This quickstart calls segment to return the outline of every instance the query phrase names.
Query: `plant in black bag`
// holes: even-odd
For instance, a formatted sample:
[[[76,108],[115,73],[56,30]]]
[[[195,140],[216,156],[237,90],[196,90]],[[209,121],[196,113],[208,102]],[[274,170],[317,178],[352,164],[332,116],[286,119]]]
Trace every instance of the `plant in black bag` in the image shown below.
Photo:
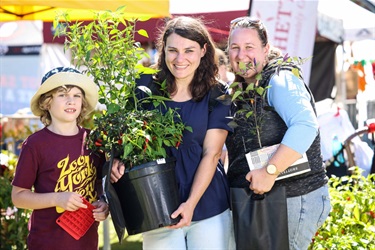
[[[285,186],[274,186],[271,191],[263,195],[255,194],[248,188],[231,188],[231,199],[236,245],[237,249],[250,250],[289,250],[288,229],[288,223]]]
[[[289,250],[288,225],[288,218],[285,186],[274,185],[269,192],[261,195],[255,194],[248,187],[244,188],[231,188],[231,200],[233,216],[235,237],[237,249],[256,250]],[[272,154],[271,150],[276,150],[278,145],[268,145],[271,147],[263,147],[261,139],[261,130],[264,120],[265,112],[272,111],[274,108],[264,104],[266,100],[265,96],[270,85],[266,87],[258,85],[263,77],[272,74],[278,74],[282,67],[287,67],[293,62],[299,65],[308,60],[297,57],[292,58],[286,55],[282,58],[274,59],[269,62],[269,71],[256,72],[255,82],[247,84],[235,82],[229,87],[233,90],[231,94],[231,101],[237,105],[237,109],[233,115],[233,119],[229,125],[234,128],[245,125],[249,132],[255,135],[256,139],[251,143],[258,144],[260,150],[256,150],[249,152],[245,149],[244,151],[251,155],[247,159],[250,167],[258,168],[269,161],[265,157],[261,157],[267,160],[261,160],[258,151],[269,149],[263,156]],[[246,72],[250,69],[257,70],[255,58],[253,62],[239,64],[241,72]],[[300,70],[296,67],[290,69],[295,76],[300,77]]]

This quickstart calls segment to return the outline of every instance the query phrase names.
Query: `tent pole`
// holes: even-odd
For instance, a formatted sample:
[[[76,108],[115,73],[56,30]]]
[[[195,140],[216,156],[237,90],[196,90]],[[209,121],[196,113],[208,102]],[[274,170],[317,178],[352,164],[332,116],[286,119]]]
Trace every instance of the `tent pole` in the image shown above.
[[[338,72],[336,72],[336,95],[334,99],[336,104],[337,105],[341,108],[345,110],[347,110],[346,103],[346,91],[345,70],[345,51],[343,41],[340,45],[342,50],[342,57],[340,62],[337,60],[338,58],[336,57],[336,64],[341,63],[342,64],[337,67]]]
[[[103,250],[111,250],[110,237],[110,233],[109,218],[108,218],[102,222],[103,224]]]
[[[346,87],[345,70],[345,63],[343,62],[341,66],[340,79],[341,90],[341,94],[342,108],[346,110],[347,110],[346,100],[347,98]],[[345,50],[344,45],[342,42],[343,58],[345,58]]]
[[[248,16],[251,16],[252,2],[252,0],[249,0],[249,7],[247,15],[248,13]]]

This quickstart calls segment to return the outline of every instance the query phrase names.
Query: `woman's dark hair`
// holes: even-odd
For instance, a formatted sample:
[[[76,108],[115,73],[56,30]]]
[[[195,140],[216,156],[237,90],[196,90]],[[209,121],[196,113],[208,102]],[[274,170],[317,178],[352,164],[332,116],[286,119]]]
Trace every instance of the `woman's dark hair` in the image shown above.
[[[168,37],[174,33],[184,38],[197,42],[202,49],[206,44],[206,53],[201,59],[200,65],[199,65],[189,86],[193,100],[200,101],[212,87],[217,82],[216,77],[218,73],[218,68],[215,62],[215,46],[209,33],[202,21],[198,19],[184,16],[179,16],[168,21],[162,30],[156,44],[158,49],[159,55],[158,62],[156,67],[159,71],[156,76],[157,80],[160,82],[166,81],[168,91],[170,95],[176,91],[176,87],[175,78],[170,71],[165,62],[165,45]]]

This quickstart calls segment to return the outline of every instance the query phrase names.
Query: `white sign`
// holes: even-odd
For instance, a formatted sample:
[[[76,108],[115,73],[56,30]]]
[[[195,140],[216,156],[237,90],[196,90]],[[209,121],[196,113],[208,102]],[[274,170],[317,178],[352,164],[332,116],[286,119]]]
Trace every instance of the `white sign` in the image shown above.
[[[313,56],[313,52],[316,32],[318,0],[281,0],[277,1],[263,0],[252,0],[251,15],[260,18],[267,28],[269,37],[270,44],[281,49],[283,53],[293,57],[296,56],[303,58],[308,58]],[[312,59],[302,65],[303,75],[306,84],[309,83]]]
[[[0,56],[1,64],[1,75],[0,79],[1,91],[1,96],[0,105],[1,103],[0,113],[4,115],[8,115],[16,113],[20,109],[26,108],[30,107],[30,102],[32,97],[40,85],[41,79],[39,76],[40,55],[17,55],[13,56]]]

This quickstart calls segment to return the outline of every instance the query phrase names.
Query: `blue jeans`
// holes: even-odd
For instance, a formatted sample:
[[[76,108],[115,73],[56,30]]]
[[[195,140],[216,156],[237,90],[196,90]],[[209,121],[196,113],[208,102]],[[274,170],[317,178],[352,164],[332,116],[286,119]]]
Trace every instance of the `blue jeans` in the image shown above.
[[[178,229],[162,228],[143,233],[143,250],[154,250],[158,249],[163,250],[171,250],[200,249],[223,250],[234,249],[234,243],[232,217],[229,209],[220,214],[204,220],[193,222],[188,226]]]
[[[290,250],[306,250],[310,244],[312,239],[319,228],[324,222],[328,216],[331,209],[329,194],[327,185],[324,186],[305,195],[295,197],[287,198],[288,216],[289,245]]]

